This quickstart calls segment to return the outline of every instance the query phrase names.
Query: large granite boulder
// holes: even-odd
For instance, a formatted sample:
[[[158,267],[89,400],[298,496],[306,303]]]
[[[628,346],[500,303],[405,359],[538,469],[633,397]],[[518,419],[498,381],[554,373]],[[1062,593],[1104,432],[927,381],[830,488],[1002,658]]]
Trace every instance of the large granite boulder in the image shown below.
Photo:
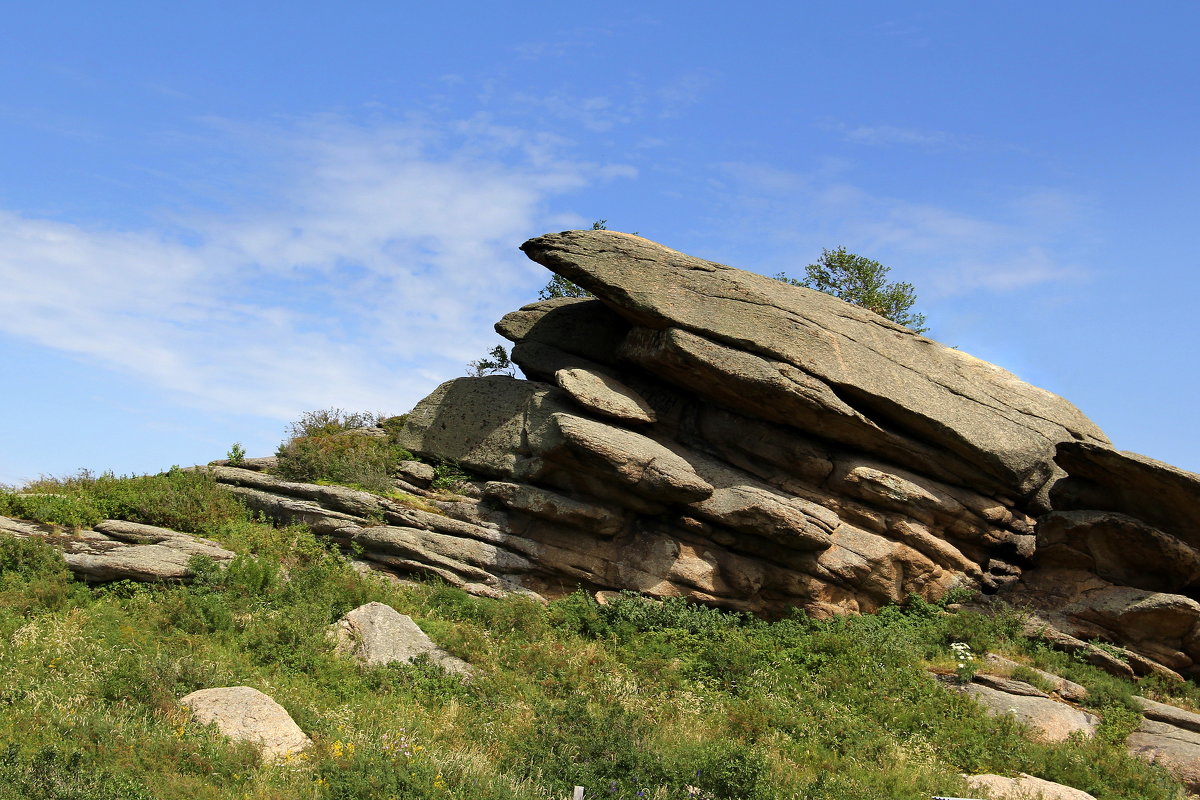
[[[1052,460],[1056,443],[1066,440],[1107,443],[1102,433],[1068,403],[1009,374],[823,294],[684,255],[638,237],[602,231],[555,234],[530,241],[523,248],[534,259],[590,289],[598,299],[559,299],[532,304],[501,319],[496,330],[516,342],[512,357],[529,379],[471,378],[446,382],[414,409],[399,437],[401,445],[429,459],[453,461],[489,480],[486,500],[505,515],[499,529],[539,544],[529,572],[504,578],[550,595],[575,588],[632,589],[775,615],[795,605],[817,614],[869,611],[915,594],[934,599],[957,585],[993,591],[1016,580],[1035,550],[1034,518],[1049,481],[1062,475]]]
[[[640,331],[631,348],[639,358],[667,370],[701,394],[711,393],[710,383],[719,383],[724,396],[743,387],[760,404],[778,404],[807,412],[800,418],[804,429],[823,428],[842,441],[881,454],[904,454],[913,440],[955,456],[1009,491],[1026,494],[1036,490],[1050,477],[1054,445],[1065,440],[1109,445],[1102,431],[1065,400],[1023,382],[1007,371],[925,338],[874,313],[821,293],[680,253],[638,236],[606,231],[569,231],[534,238],[521,247],[531,258],[585,288]]]

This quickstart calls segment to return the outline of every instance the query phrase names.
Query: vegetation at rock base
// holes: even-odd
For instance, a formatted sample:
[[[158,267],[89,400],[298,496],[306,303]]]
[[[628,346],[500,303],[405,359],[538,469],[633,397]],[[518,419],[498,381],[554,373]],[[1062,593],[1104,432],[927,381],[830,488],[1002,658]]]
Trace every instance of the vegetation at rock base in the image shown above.
[[[349,413],[336,408],[304,413],[299,421],[291,426],[291,437],[277,450],[278,464],[275,471],[280,477],[301,482],[327,481],[383,493],[392,488],[392,474],[399,461],[413,459],[412,454],[395,444],[395,428],[387,425],[388,418],[375,414],[357,412]]]
[[[805,279],[790,278],[784,273],[776,274],[776,279],[790,284],[818,290],[869,310],[919,333],[927,331],[925,315],[910,311],[917,300],[913,285],[905,282],[889,283],[886,279],[890,269],[876,261],[848,252],[843,246],[832,250],[824,249],[817,263],[805,266]]]
[[[1021,638],[1016,613],[952,612],[917,600],[868,616],[817,621],[800,615],[772,622],[670,599],[656,603],[625,593],[601,605],[581,591],[544,605],[525,598],[481,599],[440,584],[400,585],[357,573],[344,557],[300,526],[277,528],[254,521],[234,504],[191,524],[240,554],[224,569],[198,558],[193,585],[85,584],[73,580],[54,551],[40,541],[0,539],[0,797],[228,800],[438,798],[559,800],[584,785],[590,798],[887,798],[923,800],[934,794],[964,794],[959,773],[1023,771],[1079,787],[1101,798],[1177,799],[1179,786],[1156,767],[1135,760],[1118,744],[1130,725],[1128,684]],[[988,718],[971,701],[932,680],[925,668],[954,673],[954,642],[976,653],[999,651],[1085,684],[1104,723],[1097,739],[1056,745],[1032,744],[1012,718]],[[272,765],[186,717],[177,699],[198,688],[251,685],[279,700],[315,742],[306,753]],[[475,665],[476,677],[467,684],[423,663],[364,668],[334,653],[327,626],[350,609],[376,599],[410,615],[445,649]],[[152,478],[76,478],[42,483],[92,506],[135,495],[136,518],[159,500],[175,514],[205,485],[203,473],[176,471]],[[0,502],[11,513],[17,492],[4,491]]]

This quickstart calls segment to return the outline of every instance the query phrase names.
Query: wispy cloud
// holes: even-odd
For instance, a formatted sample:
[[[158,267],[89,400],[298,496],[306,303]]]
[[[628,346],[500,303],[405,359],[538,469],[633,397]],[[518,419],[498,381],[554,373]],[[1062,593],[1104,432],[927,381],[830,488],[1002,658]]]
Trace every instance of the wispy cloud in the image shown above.
[[[1086,280],[1088,272],[1078,255],[1090,244],[1087,221],[1091,210],[1085,198],[1043,187],[1031,187],[989,205],[986,211],[965,211],[879,195],[836,174],[824,172],[805,174],[754,163],[731,163],[720,167],[727,180],[728,203],[742,215],[736,223],[759,237],[776,242],[774,262],[763,265],[764,271],[793,270],[798,259],[813,257],[823,248],[841,245],[889,264],[906,263],[905,278],[917,278],[925,297],[933,299],[975,292],[1003,293],[1043,284]]]
[[[417,124],[357,126],[329,118],[280,129],[225,128],[221,134],[245,147],[269,147],[274,154],[273,184],[258,187],[253,204],[179,220],[171,230],[106,231],[0,211],[0,332],[113,365],[207,407],[293,418],[298,411],[332,404],[384,410],[406,408],[446,376],[486,349],[493,320],[529,297],[540,273],[512,245],[538,229],[551,197],[591,182],[629,174],[625,168],[570,160],[553,139],[475,119],[440,128]]]
[[[842,132],[845,139],[852,142],[871,145],[912,145],[936,148],[950,147],[961,148],[965,146],[961,138],[944,131],[928,130],[882,125],[880,126],[869,126],[843,127]]]

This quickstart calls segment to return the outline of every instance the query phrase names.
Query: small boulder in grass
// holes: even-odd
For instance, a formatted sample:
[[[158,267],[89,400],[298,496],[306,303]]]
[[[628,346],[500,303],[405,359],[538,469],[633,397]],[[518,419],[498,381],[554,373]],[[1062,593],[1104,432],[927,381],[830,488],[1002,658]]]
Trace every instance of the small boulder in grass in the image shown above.
[[[202,724],[214,724],[222,734],[233,740],[249,742],[257,748],[264,760],[277,760],[306,749],[312,742],[298,726],[284,708],[263,692],[247,686],[202,689],[185,696],[180,702],[191,711],[193,720]]]
[[[995,800],[1096,800],[1094,796],[1078,789],[1021,773],[1015,779],[993,774],[987,774],[964,776],[972,792],[983,792]]]
[[[470,665],[439,648],[409,617],[382,603],[371,602],[350,611],[335,624],[333,632],[337,642],[336,651],[351,656],[368,665],[379,665],[397,662],[410,662],[423,655],[447,672],[469,678],[472,672]]]

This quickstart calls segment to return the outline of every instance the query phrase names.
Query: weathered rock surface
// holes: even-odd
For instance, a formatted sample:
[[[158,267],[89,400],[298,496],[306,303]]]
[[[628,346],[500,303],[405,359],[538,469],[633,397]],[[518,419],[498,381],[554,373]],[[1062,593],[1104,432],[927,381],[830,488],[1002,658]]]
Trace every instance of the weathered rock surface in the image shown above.
[[[509,582],[551,595],[583,585],[593,590],[633,589],[774,615],[796,605],[818,615],[872,610],[913,593],[935,599],[956,585],[993,591],[1016,581],[1036,550],[1035,519],[1048,479],[1062,475],[1052,458],[1060,440],[1107,443],[1102,433],[1067,402],[993,367],[825,295],[689,257],[636,237],[606,232],[575,232],[542,237],[524,245],[531,257],[588,287],[598,298],[536,302],[501,319],[496,330],[516,342],[512,357],[530,380],[497,377],[451,380],[415,407],[399,435],[400,445],[427,458],[453,460],[490,481],[483,490],[496,527],[531,563],[502,575]]]
[[[102,582],[123,579],[148,582],[167,581],[185,581],[193,577],[187,563],[194,555],[206,556],[218,562],[229,561],[236,555],[214,541],[164,528],[118,520],[105,520],[92,529],[70,532],[57,526],[0,517],[0,534],[39,539],[60,549],[68,568],[79,577],[87,581]]]
[[[249,742],[257,748],[264,759],[272,760],[302,751],[311,744],[311,740],[296,724],[287,711],[270,697],[259,690],[246,686],[203,689],[181,698],[181,704],[190,710],[195,721],[201,724],[214,724],[222,734],[233,740]]]
[[[1055,695],[1065,700],[1077,703],[1083,701],[1089,695],[1086,688],[1069,680],[1045,671],[1024,665],[993,653],[989,653],[984,655],[984,663],[987,667],[1000,670],[1010,675],[1014,671],[1020,669],[1026,669],[1031,671],[1047,685]],[[982,674],[977,677],[983,682],[986,676]]]
[[[1095,800],[1093,795],[1078,789],[1025,774],[1021,772],[1015,779],[993,774],[964,776],[968,785],[973,792],[985,793],[994,800]]]
[[[1050,476],[1049,463],[1056,443],[1073,440],[1109,444],[1102,432],[1065,400],[1024,383],[1001,369],[928,340],[869,311],[850,306],[830,296],[683,254],[640,237],[603,231],[570,231],[531,239],[521,247],[533,259],[591,291],[626,320],[659,341],[651,347],[666,361],[686,350],[708,365],[726,391],[739,384],[737,363],[780,378],[766,382],[748,381],[771,399],[794,401],[858,446],[876,451],[893,444],[902,453],[904,443],[914,438],[934,444],[1001,481],[1011,492],[1035,491]],[[661,337],[678,331],[690,344],[672,344]],[[691,387],[703,393],[701,370],[694,370]],[[732,363],[722,365],[721,350]]]
[[[372,602],[351,610],[334,624],[334,631],[338,651],[350,655],[367,665],[378,665],[396,662],[410,662],[421,657],[451,673],[468,676],[472,673],[471,665],[439,648],[416,624],[411,618],[382,603]]]

